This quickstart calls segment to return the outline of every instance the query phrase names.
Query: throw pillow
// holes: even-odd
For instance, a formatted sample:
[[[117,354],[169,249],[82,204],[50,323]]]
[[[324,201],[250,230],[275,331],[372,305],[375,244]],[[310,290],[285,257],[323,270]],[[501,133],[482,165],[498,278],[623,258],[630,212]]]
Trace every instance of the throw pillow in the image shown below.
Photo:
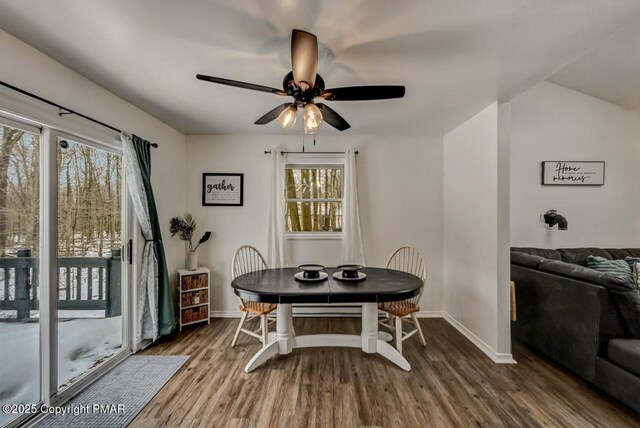
[[[624,260],[628,263],[631,268],[634,269],[636,263],[640,263],[640,257],[636,257],[627,256]]]
[[[631,268],[628,262],[624,260],[608,260],[603,257],[589,255],[586,260],[587,264],[587,267],[601,272],[613,273],[625,276],[631,281],[635,280],[634,279]]]
[[[629,264],[632,269],[634,281],[634,283],[640,292],[640,257],[633,257],[627,256],[624,260]]]

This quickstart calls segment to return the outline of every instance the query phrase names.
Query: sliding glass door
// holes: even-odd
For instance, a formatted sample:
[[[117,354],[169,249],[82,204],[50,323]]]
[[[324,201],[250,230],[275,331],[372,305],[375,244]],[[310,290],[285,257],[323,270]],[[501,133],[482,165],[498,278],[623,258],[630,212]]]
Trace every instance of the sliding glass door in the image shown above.
[[[123,253],[123,243],[130,242],[132,218],[126,214],[130,199],[126,196],[121,149],[117,141],[106,143],[86,139],[25,121],[6,117],[0,114],[0,404],[17,406],[0,413],[0,427],[21,423],[31,415],[24,412],[24,405],[59,405],[129,353],[129,278],[132,270]]]
[[[40,232],[39,228],[40,148],[40,134],[38,129],[12,126],[0,122],[0,405],[13,404],[37,404],[40,400],[40,357],[39,276]],[[19,415],[2,411],[0,415],[0,426],[5,425]]]
[[[123,347],[122,288],[123,196],[122,159],[119,154],[68,138],[57,138],[57,247],[58,279],[58,390],[63,390],[116,355]]]

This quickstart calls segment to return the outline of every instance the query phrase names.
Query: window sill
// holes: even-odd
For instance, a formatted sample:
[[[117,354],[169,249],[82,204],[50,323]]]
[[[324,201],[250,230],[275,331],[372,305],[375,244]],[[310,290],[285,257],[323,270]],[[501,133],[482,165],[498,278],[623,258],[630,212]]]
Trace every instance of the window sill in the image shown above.
[[[300,232],[298,233],[291,233],[285,234],[285,238],[289,240],[342,240],[342,232]]]

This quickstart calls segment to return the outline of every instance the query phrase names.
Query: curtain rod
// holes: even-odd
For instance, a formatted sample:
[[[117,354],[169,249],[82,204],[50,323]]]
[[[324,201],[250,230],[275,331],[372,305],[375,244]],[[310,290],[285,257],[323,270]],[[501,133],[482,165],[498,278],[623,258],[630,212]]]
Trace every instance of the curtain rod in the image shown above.
[[[312,152],[298,151],[284,151],[280,153],[282,154],[280,155],[290,154],[344,154],[347,152],[333,151],[316,151]],[[270,150],[266,151],[264,151],[264,154],[270,154],[273,152]],[[360,152],[356,151],[354,152],[356,155]]]
[[[78,116],[84,119],[92,122],[119,133],[123,132],[121,130],[114,127],[105,123],[83,114],[68,108],[49,100],[27,91],[7,83],[3,81],[0,81],[0,85],[17,92],[37,100],[44,103],[55,107],[62,111],[58,113],[60,116],[68,115],[69,114]],[[159,144],[155,143],[150,143],[152,147],[157,148]]]

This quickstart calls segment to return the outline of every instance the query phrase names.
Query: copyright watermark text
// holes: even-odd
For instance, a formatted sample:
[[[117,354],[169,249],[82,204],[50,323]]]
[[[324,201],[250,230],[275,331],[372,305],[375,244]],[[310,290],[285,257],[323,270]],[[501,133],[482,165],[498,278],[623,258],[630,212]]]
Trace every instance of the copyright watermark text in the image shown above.
[[[44,404],[4,404],[1,411],[6,414],[33,414],[40,413],[44,414],[65,415],[69,414],[76,416],[83,414],[125,414],[125,404],[89,404],[75,405],[51,406]]]

